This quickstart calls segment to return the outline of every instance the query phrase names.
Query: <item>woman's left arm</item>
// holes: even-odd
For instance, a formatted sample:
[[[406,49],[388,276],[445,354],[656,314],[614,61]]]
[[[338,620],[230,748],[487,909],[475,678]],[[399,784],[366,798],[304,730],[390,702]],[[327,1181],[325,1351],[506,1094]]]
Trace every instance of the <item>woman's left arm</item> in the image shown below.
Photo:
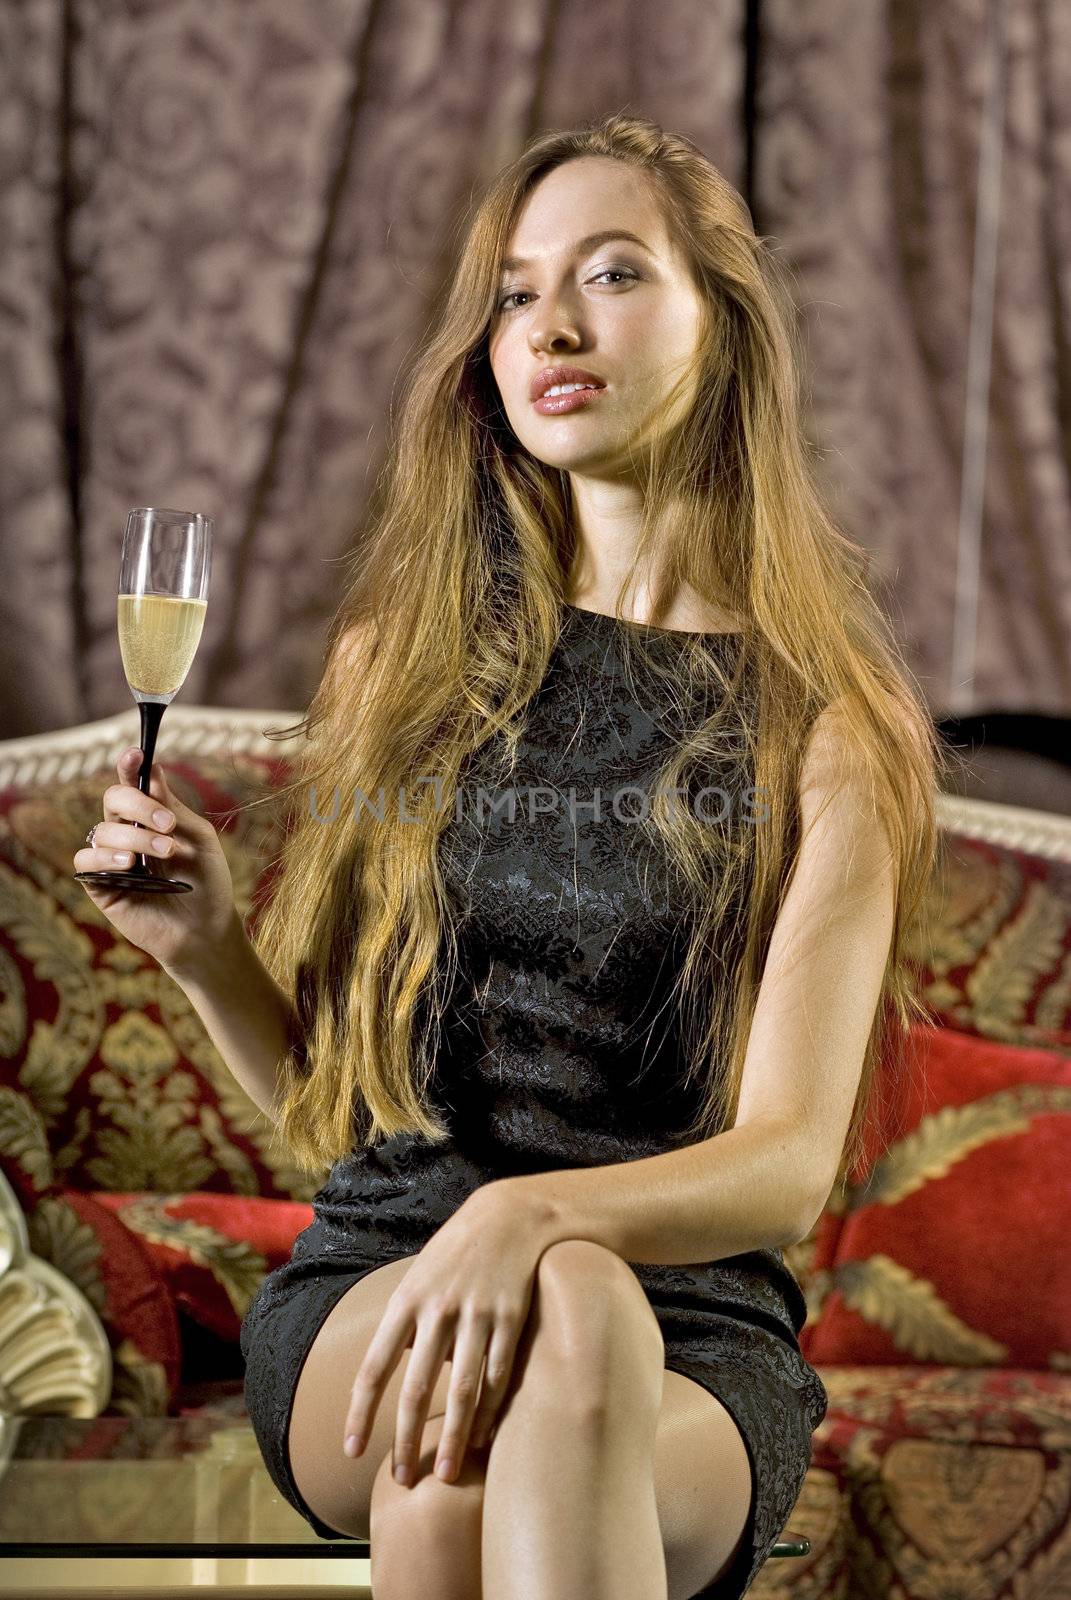
[[[489,1186],[507,1204],[524,1206],[544,1248],[557,1239],[583,1238],[604,1244],[630,1262],[676,1264],[706,1262],[765,1246],[783,1247],[807,1236],[828,1199],[845,1139],[884,977],[894,925],[894,877],[887,834],[839,722],[828,712],[818,719],[803,759],[800,784],[800,844],[793,873],[774,927],[748,1041],[735,1126],[685,1149],[631,1161],[499,1180]]]

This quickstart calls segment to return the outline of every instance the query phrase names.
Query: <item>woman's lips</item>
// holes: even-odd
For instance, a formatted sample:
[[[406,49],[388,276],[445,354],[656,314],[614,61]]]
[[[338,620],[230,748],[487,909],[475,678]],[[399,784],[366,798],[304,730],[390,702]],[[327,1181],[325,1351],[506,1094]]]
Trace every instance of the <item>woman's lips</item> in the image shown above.
[[[544,396],[532,403],[534,409],[542,414],[557,415],[577,410],[589,403],[599,394],[605,391],[605,386],[598,388],[588,388],[557,396]]]

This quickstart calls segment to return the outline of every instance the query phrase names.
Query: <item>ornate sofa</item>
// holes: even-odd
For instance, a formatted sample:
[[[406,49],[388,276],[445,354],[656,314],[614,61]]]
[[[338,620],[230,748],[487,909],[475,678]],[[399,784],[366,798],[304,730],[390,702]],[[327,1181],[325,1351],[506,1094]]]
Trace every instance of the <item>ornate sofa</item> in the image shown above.
[[[807,1557],[764,1567],[754,1588],[799,1585],[801,1594],[1051,1598],[1071,1592],[1071,1032],[1071,819],[941,795],[943,855],[929,935],[914,950],[933,1023],[914,1033],[914,1070],[890,1103],[897,1133],[889,1153],[833,1197],[809,1238],[786,1254],[810,1304],[801,1346],[823,1376],[831,1402],[789,1530],[811,1540]],[[323,1177],[301,1175],[270,1155],[267,1122],[229,1074],[183,994],[145,954],[121,940],[73,878],[73,861],[124,745],[139,742],[136,709],[81,727],[0,744],[0,1413],[158,1416],[212,1412],[244,1418],[239,1326],[263,1275],[287,1258]],[[267,809],[234,810],[279,783],[292,746],[262,733],[294,724],[300,713],[174,707],[169,708],[157,754],[177,792],[218,826],[247,920],[276,841]]]

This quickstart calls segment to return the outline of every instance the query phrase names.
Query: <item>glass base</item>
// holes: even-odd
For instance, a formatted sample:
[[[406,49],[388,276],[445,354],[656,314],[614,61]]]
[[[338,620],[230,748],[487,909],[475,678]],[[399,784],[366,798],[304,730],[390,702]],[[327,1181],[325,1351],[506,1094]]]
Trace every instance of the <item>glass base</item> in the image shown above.
[[[96,887],[128,892],[165,893],[179,893],[192,891],[193,885],[182,880],[128,871],[95,870],[73,874],[75,881],[90,884]]]

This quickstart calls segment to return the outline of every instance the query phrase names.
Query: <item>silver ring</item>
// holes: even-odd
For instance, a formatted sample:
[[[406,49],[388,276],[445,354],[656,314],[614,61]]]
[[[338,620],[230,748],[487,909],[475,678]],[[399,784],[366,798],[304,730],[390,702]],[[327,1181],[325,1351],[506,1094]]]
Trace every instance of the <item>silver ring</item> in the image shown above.
[[[94,835],[99,824],[95,824],[89,831],[86,836],[86,844],[92,848],[93,847]]]

